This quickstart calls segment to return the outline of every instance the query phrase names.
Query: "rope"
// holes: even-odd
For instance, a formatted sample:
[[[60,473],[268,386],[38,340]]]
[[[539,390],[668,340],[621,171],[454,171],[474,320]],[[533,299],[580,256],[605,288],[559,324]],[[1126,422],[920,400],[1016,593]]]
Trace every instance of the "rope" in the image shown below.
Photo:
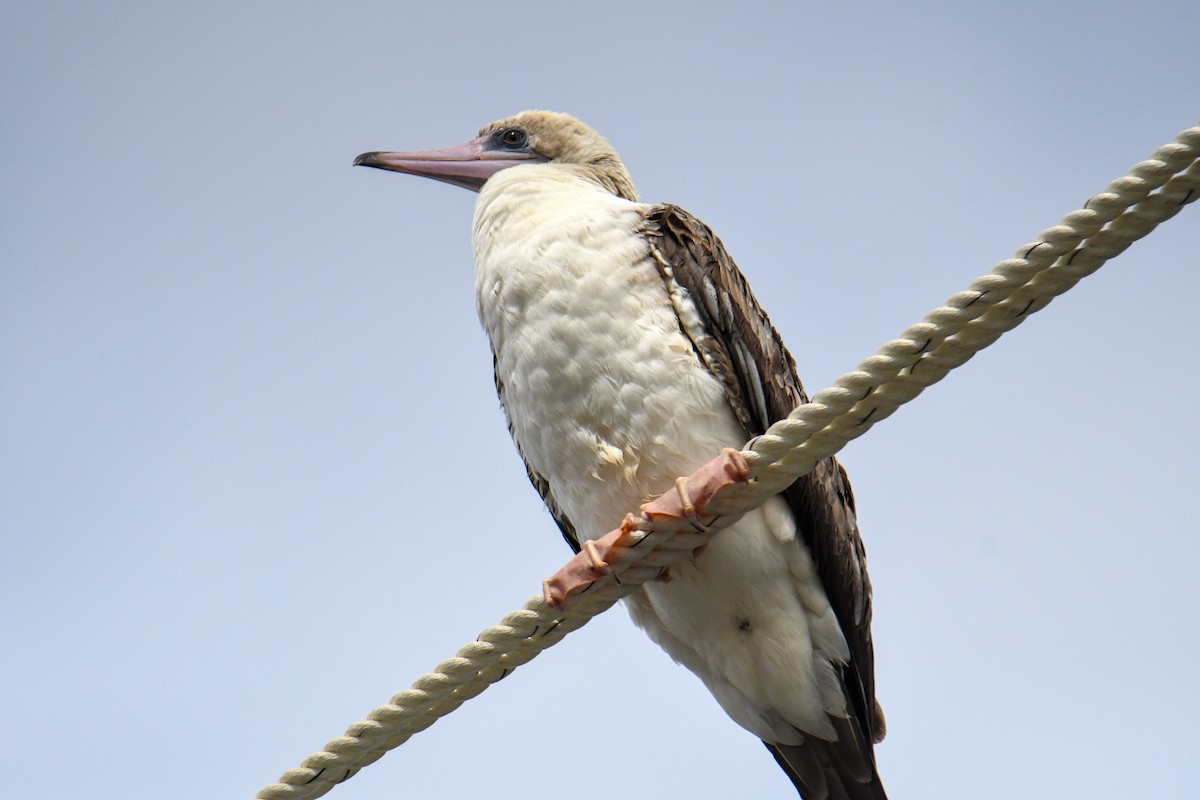
[[[701,532],[685,519],[630,518],[631,536],[643,546],[626,550],[610,572],[559,610],[538,596],[467,645],[348,730],[255,795],[260,800],[303,800],[319,797],[548,648],[683,557],[805,473],[1003,335],[1200,196],[1200,128],[1188,129],[1066,218],[928,314],[917,323],[752,442],[743,455],[750,467],[752,480],[731,485],[703,513],[721,515]]]
[[[1173,143],[1159,148],[1150,159],[1134,166],[1131,171],[1039,237],[948,300],[856,367],[755,440],[746,454],[755,481],[725,495],[731,511],[743,505],[743,497],[766,497],[778,492],[874,425],[1046,305],[1200,196],[1200,126],[1184,130]]]

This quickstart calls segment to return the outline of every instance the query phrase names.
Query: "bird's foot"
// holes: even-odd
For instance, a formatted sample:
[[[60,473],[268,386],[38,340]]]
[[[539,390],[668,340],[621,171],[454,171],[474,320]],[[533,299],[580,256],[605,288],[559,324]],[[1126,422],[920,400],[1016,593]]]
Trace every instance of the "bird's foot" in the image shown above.
[[[673,490],[641,506],[641,517],[629,513],[619,528],[598,539],[586,541],[581,551],[543,584],[543,595],[548,604],[561,608],[569,596],[585,591],[602,577],[610,577],[619,584],[618,568],[623,571],[622,563],[628,550],[641,542],[643,532],[685,521],[698,533],[707,533],[715,517],[704,519],[704,511],[721,491],[749,479],[749,466],[739,451],[727,447],[720,456],[705,464],[688,477],[678,479]],[[665,571],[659,578],[670,580]],[[684,526],[674,524],[676,531]]]
[[[748,481],[750,473],[749,466],[741,452],[730,448],[725,448],[720,456],[703,465],[688,477],[676,479],[675,491],[666,493],[652,501],[641,506],[642,516],[651,521],[687,520],[698,532],[706,532],[715,517],[705,522],[702,518],[704,512],[719,492],[730,486]]]
[[[635,545],[641,538],[641,520],[629,513],[621,526],[598,539],[585,541],[581,550],[551,577],[543,582],[543,597],[548,604],[561,608],[568,596],[586,591],[597,580],[606,576],[611,577],[618,585],[621,581],[613,569],[613,564],[621,562],[623,551]]]
[[[584,543],[583,550],[591,561],[591,568],[597,572],[611,576],[618,585],[620,584],[620,579],[605,560],[599,549],[593,540],[589,540]]]

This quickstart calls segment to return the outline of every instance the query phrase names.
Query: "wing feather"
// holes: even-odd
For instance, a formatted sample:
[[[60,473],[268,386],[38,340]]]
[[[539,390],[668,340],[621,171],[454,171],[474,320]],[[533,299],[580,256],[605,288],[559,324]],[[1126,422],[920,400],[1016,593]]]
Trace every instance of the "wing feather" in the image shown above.
[[[670,292],[686,292],[700,318],[697,326],[681,316],[681,327],[705,365],[725,386],[730,405],[750,436],[758,435],[807,400],[794,361],[733,260],[710,228],[685,211],[673,205],[650,206],[643,228]],[[872,743],[883,739],[884,721],[874,697],[874,659],[871,635],[871,588],[866,568],[865,551],[857,526],[853,494],[845,471],[834,458],[828,458],[786,490],[784,496],[795,516],[801,536],[812,554],[827,595],[852,654],[840,674],[848,700],[854,735],[847,735],[839,757],[868,758],[870,774],[874,774]],[[798,761],[809,764],[837,762],[838,758],[806,756]],[[785,753],[772,749],[783,764],[791,760]],[[799,780],[821,783],[826,779],[809,775]],[[876,777],[873,788],[883,797]]]

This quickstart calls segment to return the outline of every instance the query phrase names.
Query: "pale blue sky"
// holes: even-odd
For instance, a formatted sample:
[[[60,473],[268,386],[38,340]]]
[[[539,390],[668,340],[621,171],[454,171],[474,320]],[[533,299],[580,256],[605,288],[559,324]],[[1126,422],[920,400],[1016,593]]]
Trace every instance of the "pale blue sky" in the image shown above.
[[[760,4],[748,12],[681,3],[229,3],[4,3],[0,37],[0,605],[7,642],[0,656],[0,749],[7,755],[3,795],[14,798],[246,798],[526,599],[569,554],[524,476],[493,394],[489,351],[474,314],[469,236],[473,194],[443,184],[349,167],[359,151],[458,144],[490,120],[533,106],[576,113],[616,144],[647,199],[676,201],[713,225],[740,264],[792,350],[814,392],[1200,117],[1195,1],[1053,3]],[[1191,797],[1200,778],[1197,607],[1195,356],[1200,210],[1191,208],[846,450],[875,582],[878,689],[890,726],[877,755],[886,787],[899,798]],[[569,798],[793,798],[792,788],[759,743],[723,716],[698,681],[650,644],[618,608],[331,793],[342,800],[412,797]]]

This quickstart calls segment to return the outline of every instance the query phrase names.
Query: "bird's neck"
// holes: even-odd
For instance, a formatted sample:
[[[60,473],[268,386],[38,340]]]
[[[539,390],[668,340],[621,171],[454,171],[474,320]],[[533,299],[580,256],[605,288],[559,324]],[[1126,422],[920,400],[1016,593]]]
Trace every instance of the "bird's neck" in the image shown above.
[[[477,202],[473,236],[476,266],[476,298],[481,320],[495,348],[503,349],[510,326],[520,325],[530,310],[554,296],[576,303],[593,301],[597,288],[592,282],[622,282],[627,268],[647,257],[646,242],[634,233],[644,220],[643,207],[611,194],[570,168],[552,164],[510,168],[499,173],[485,184]]]
[[[476,262],[478,266],[514,261],[527,263],[555,242],[586,240],[589,230],[619,226],[630,232],[643,218],[639,205],[617,196],[595,181],[587,169],[572,165],[543,164],[515,167],[502,171],[488,180],[480,192],[475,211],[473,234]]]

